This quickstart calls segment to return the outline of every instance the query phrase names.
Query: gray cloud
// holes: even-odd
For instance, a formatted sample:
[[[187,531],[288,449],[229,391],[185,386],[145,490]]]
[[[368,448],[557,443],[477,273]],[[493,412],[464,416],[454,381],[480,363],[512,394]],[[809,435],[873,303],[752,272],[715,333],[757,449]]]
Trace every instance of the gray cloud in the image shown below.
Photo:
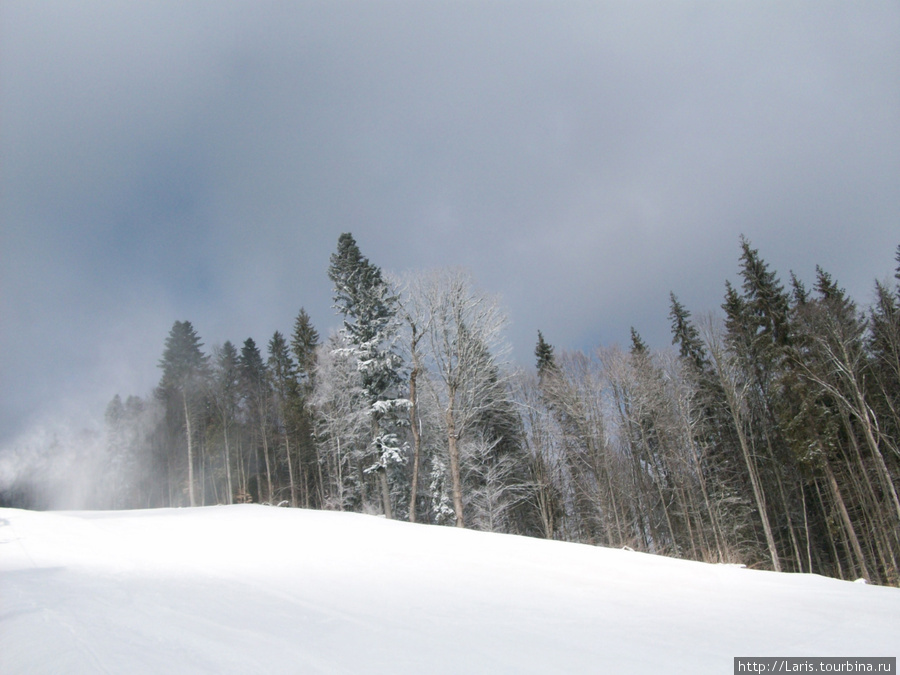
[[[695,312],[719,306],[725,279],[737,275],[738,235],[744,232],[785,279],[791,267],[806,279],[822,263],[863,303],[869,299],[873,278],[891,273],[900,205],[900,8],[888,3],[454,2],[280,2],[32,3],[13,0],[0,5],[1,261],[0,437],[9,438],[55,400],[88,397],[100,408],[115,392],[145,394],[157,379],[155,364],[172,321],[190,318],[208,345],[252,336],[263,344],[275,329],[288,330],[299,306],[305,306],[322,332],[335,323],[325,271],[340,231],[353,231],[366,255],[388,270],[462,264],[508,303],[516,357],[527,364],[538,327],[560,348],[625,341],[632,323],[655,346],[668,344],[667,293],[673,289]]]

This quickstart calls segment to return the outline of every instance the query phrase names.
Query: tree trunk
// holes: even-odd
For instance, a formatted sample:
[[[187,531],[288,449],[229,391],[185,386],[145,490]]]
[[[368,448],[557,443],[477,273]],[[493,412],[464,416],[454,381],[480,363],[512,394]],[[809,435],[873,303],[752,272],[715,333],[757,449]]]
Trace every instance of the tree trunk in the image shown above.
[[[766,509],[765,499],[748,441],[745,435],[740,410],[746,392],[728,371],[735,366],[728,363],[728,357],[723,351],[717,335],[711,330],[708,345],[718,379],[725,397],[725,402],[738,438],[742,456],[748,472],[754,498],[763,528],[767,546],[774,570],[780,572],[781,568],[771,525]]]
[[[383,468],[377,471],[379,484],[380,484],[384,514],[387,519],[393,519],[389,487],[386,468]]]
[[[857,559],[859,568],[866,579],[871,581],[870,575],[866,566],[865,559],[853,525],[844,501],[840,492],[838,484],[827,459],[824,459],[823,465],[834,502],[838,509],[842,521],[853,551]]]
[[[837,549],[832,532],[832,528],[826,525],[824,529],[830,546],[832,551],[832,559],[837,569],[837,578],[841,579],[845,579],[842,566],[840,560],[840,556]],[[822,509],[823,513],[827,518],[827,512],[825,508],[826,499],[822,494],[818,481],[813,481],[815,486],[818,499],[818,503]],[[833,570],[830,576],[834,576]]]
[[[318,481],[317,490],[317,494],[319,501],[319,508],[324,508],[326,503],[325,490],[325,483],[322,468],[322,463],[319,450],[318,443],[314,443],[314,447]]]
[[[227,421],[223,424],[224,438],[224,457],[226,477],[227,487],[227,503],[232,505],[234,491],[233,489],[231,467],[230,452],[227,425]]]
[[[297,488],[294,475],[293,464],[291,456],[291,451],[289,437],[286,429],[284,435],[285,447],[289,476],[289,480],[291,499],[291,506],[296,509],[299,506]]]
[[[269,504],[273,504],[273,498],[274,494],[272,477],[271,472],[271,465],[268,446],[267,435],[264,428],[261,428],[263,452],[266,471],[268,498],[267,500]]]
[[[420,451],[421,441],[418,416],[417,395],[417,378],[419,370],[417,365],[411,369],[409,380],[409,397],[410,403],[409,412],[410,428],[413,439],[413,463],[409,512],[409,522],[416,522],[416,509],[420,459]]]
[[[859,412],[858,418],[862,423],[865,439],[874,458],[876,466],[884,487],[891,500],[899,525],[900,523],[900,499],[893,483],[892,477],[876,440],[869,408],[859,388],[855,386]]]
[[[763,527],[769,553],[775,571],[780,572],[781,568],[774,539],[773,533],[767,512],[765,500],[747,440],[743,430],[741,421],[736,411],[732,408],[732,416],[742,453],[748,472],[754,497]]]
[[[205,439],[201,439],[199,449],[199,463],[200,475],[199,486],[200,490],[199,501],[199,505],[205,505],[207,502],[206,490],[207,486],[206,481],[206,476],[207,456]]]
[[[194,486],[194,472],[193,449],[191,418],[189,412],[189,408],[187,402],[187,393],[182,389],[182,394],[186,428],[187,444],[188,476],[188,486],[190,505],[192,507],[196,506]]]
[[[446,413],[446,419],[448,438],[448,443],[453,501],[457,527],[465,527],[463,509],[460,466],[458,446],[458,441],[455,424],[454,400],[456,391],[452,386],[448,393],[449,401]]]

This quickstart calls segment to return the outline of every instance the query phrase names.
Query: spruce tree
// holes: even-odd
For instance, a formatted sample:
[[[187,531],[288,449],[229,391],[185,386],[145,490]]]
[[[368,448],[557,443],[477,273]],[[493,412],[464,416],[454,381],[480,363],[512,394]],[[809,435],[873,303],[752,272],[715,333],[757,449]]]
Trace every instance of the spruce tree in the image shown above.
[[[301,308],[295,320],[291,341],[291,351],[297,367],[297,375],[299,399],[296,414],[297,453],[301,483],[305,507],[311,507],[311,495],[314,495],[318,504],[323,504],[325,499],[325,480],[314,437],[314,423],[311,412],[311,401],[316,385],[315,380],[318,348],[320,343],[320,337],[305,309]]]
[[[226,341],[215,353],[212,381],[212,400],[223,441],[223,461],[225,476],[227,503],[233,503],[235,493],[232,469],[230,430],[236,421],[239,390],[239,355],[232,342]],[[246,493],[246,485],[241,483],[239,487],[242,493]]]
[[[891,470],[882,451],[890,446],[880,429],[871,401],[872,392],[867,384],[869,373],[869,356],[866,351],[865,335],[867,327],[866,319],[857,309],[855,304],[826,272],[817,267],[817,290],[819,311],[814,315],[815,321],[809,329],[812,336],[810,355],[815,359],[803,369],[805,374],[833,396],[856,422],[864,444],[868,449],[888,503],[893,507],[895,517],[893,527],[900,528],[900,499]]]
[[[887,285],[876,282],[876,301],[870,312],[868,346],[871,357],[871,381],[877,385],[880,396],[878,396],[879,417],[885,427],[884,439],[892,439],[894,446],[894,457],[900,457],[900,378],[900,303]]]
[[[639,334],[633,326],[630,328],[631,350],[632,356],[646,355],[648,352],[648,347]]]
[[[266,477],[267,492],[264,500],[271,504],[274,497],[274,489],[269,444],[270,403],[271,395],[267,367],[254,340],[249,337],[242,346],[239,362],[239,369],[242,395],[247,409],[251,427],[256,435],[256,451],[262,448]],[[262,490],[257,479],[257,484],[260,500],[263,501]]]
[[[372,423],[371,463],[365,471],[376,474],[381,487],[382,500],[385,516],[393,517],[388,480],[389,467],[405,463],[404,449],[398,433],[401,423],[400,412],[406,409],[408,402],[400,397],[398,390],[402,358],[395,352],[393,343],[398,327],[395,317],[397,312],[397,297],[383,278],[381,270],[362,255],[351,233],[344,233],[339,236],[337,253],[332,254],[328,274],[334,286],[335,308],[344,316],[343,329],[351,346],[368,398]]]
[[[809,300],[809,293],[804,283],[792,272],[790,273],[791,285],[791,302],[794,309],[805,306]]]
[[[546,342],[540,329],[538,332],[538,341],[534,352],[536,360],[536,366],[538,374],[542,379],[548,373],[556,370],[556,366],[554,354],[554,348],[550,344]]]
[[[291,343],[292,354],[297,367],[297,376],[303,395],[308,395],[313,386],[314,373],[315,369],[317,348],[320,342],[320,337],[305,309],[301,308],[295,320]]]
[[[760,257],[758,250],[751,248],[749,241],[742,237],[741,274],[743,278],[743,287],[746,304],[755,334],[755,348],[758,355],[777,359],[769,350],[773,347],[783,346],[787,342],[789,334],[788,329],[789,300],[776,275]]]
[[[709,364],[707,356],[699,332],[691,321],[691,314],[678,300],[674,293],[670,293],[670,303],[671,307],[669,315],[673,337],[671,342],[678,345],[680,357],[688,361],[699,371],[705,370]]]
[[[522,422],[500,367],[484,341],[472,335],[475,367],[487,376],[480,400],[470,402],[477,406],[478,411],[472,423],[466,455],[466,507],[474,511],[473,524],[477,522],[493,531],[515,532],[521,534],[533,534],[539,531],[538,515],[529,499],[531,492],[528,455],[524,446]]]
[[[297,484],[294,467],[293,453],[291,440],[294,436],[300,403],[299,385],[296,366],[291,356],[286,340],[280,332],[276,331],[268,344],[269,358],[267,364],[273,389],[275,414],[274,419],[278,431],[283,441],[291,500],[291,506],[296,508],[299,504]]]
[[[367,390],[373,403],[386,397],[386,393],[399,383],[400,358],[393,350],[392,340],[396,332],[394,320],[397,309],[397,299],[383,278],[381,270],[362,255],[351,234],[345,233],[339,237],[337,252],[332,255],[328,275],[334,286],[335,307],[344,317],[344,330],[351,344],[355,347],[357,360]]]
[[[180,407],[183,418],[187,449],[188,489],[190,506],[195,506],[197,502],[195,492],[194,469],[194,421],[208,375],[208,357],[201,352],[202,342],[189,321],[176,321],[167,337],[162,358],[159,363],[163,373],[158,389],[158,396],[167,403],[168,411],[172,412]]]
[[[897,281],[897,290],[898,298],[900,298],[900,245],[898,245],[895,255],[895,259],[897,263],[897,265],[894,276]]]

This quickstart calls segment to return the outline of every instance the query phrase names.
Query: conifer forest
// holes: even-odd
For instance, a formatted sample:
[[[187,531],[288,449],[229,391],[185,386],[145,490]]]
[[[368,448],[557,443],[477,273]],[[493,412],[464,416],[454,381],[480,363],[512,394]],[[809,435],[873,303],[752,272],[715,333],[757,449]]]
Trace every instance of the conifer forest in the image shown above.
[[[497,300],[459,269],[429,270],[393,277],[365,256],[350,233],[341,234],[327,270],[342,328],[322,336],[300,308],[289,330],[264,339],[207,346],[191,321],[175,321],[158,354],[160,379],[152,396],[116,396],[107,406],[103,485],[92,507],[122,509],[257,502],[286,507],[359,511],[397,519],[631,549],[701,561],[741,563],[758,569],[812,573],[897,586],[900,579],[900,249],[893,280],[873,282],[872,304],[860,306],[825,269],[817,268],[815,279],[780,278],[747,239],[739,241],[738,284],[723,283],[722,307],[692,312],[670,293],[671,348],[651,349],[633,328],[630,345],[575,352],[558,348],[535,330],[534,363],[513,367],[504,340],[505,317]]]

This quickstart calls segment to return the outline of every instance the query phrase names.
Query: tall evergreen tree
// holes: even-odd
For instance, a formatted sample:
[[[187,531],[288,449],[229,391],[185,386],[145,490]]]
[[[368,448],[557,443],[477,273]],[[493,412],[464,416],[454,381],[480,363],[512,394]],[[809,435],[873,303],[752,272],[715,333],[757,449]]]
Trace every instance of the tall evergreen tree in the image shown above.
[[[487,344],[473,335],[474,345],[473,354],[480,363],[478,367],[487,376],[479,412],[473,423],[469,434],[471,441],[465,444],[467,466],[466,505],[474,517],[469,520],[493,531],[515,532],[521,534],[533,534],[540,531],[539,514],[532,507],[528,457],[524,442],[522,420],[511,397],[507,381]]]
[[[776,274],[752,247],[746,238],[742,237],[740,265],[743,295],[740,305],[740,335],[735,335],[729,328],[728,342],[750,381],[748,401],[752,432],[750,440],[759,459],[760,483],[768,499],[779,547],[792,569],[801,571],[802,551],[800,525],[802,521],[802,495],[798,488],[800,481],[796,459],[789,451],[778,415],[790,402],[786,398],[791,376],[787,363],[791,338],[790,301]]]
[[[545,341],[542,331],[538,330],[538,341],[535,350],[536,366],[538,375],[543,378],[546,374],[556,370],[556,366],[553,347]]]
[[[895,256],[895,260],[897,263],[897,267],[895,268],[895,272],[894,276],[897,281],[897,288],[898,298],[900,298],[900,245],[898,245],[896,251]]]
[[[898,285],[898,294],[894,294],[887,285],[879,282],[876,286],[876,301],[870,312],[870,333],[868,346],[872,361],[870,370],[872,383],[877,386],[880,395],[878,397],[879,417],[883,422],[885,439],[893,443],[894,456],[900,457],[900,389],[900,303],[897,299],[900,295],[900,285]]]
[[[315,379],[318,349],[320,342],[320,337],[305,309],[301,308],[295,320],[291,343],[292,354],[297,366],[297,373],[299,400],[296,423],[298,467],[301,475],[304,506],[308,508],[312,505],[312,498],[319,506],[325,502],[325,482],[322,467],[314,437],[314,422],[312,418],[310,405],[315,388]]]
[[[761,477],[759,458],[753,433],[752,414],[753,375],[746,371],[754,369],[750,351],[753,335],[747,314],[745,302],[730,284],[726,282],[726,296],[723,308],[726,313],[726,329],[724,339],[714,330],[707,337],[707,346],[717,381],[723,395],[719,404],[730,420],[730,427],[738,442],[739,454],[735,453],[746,469],[743,487],[748,482],[771,562],[775,571],[781,571],[780,555],[775,538],[775,532],[769,512],[765,483]]]
[[[168,403],[170,409],[179,403],[182,411],[187,449],[188,489],[190,506],[195,506],[197,502],[195,491],[194,469],[195,417],[208,375],[208,357],[201,352],[202,342],[189,321],[176,321],[167,337],[162,358],[159,363],[163,373],[158,389],[159,396]]]
[[[703,371],[710,365],[698,330],[691,321],[691,314],[678,300],[674,293],[670,293],[670,310],[669,317],[671,321],[672,343],[678,345],[680,357],[687,360],[699,371]]]
[[[249,337],[242,346],[239,365],[242,395],[246,406],[251,427],[256,437],[256,450],[262,449],[266,476],[266,495],[264,499],[270,503],[274,500],[274,488],[269,443],[270,402],[271,398],[270,385],[267,367],[254,340]],[[257,488],[262,502],[262,489],[257,478]]]
[[[892,530],[900,533],[900,497],[889,465],[885,458],[886,442],[871,402],[872,392],[867,383],[869,356],[866,350],[865,334],[867,328],[866,319],[857,309],[855,304],[826,272],[817,267],[817,311],[808,314],[805,328],[809,347],[807,360],[801,364],[803,374],[835,399],[843,410],[856,425],[864,446],[868,449],[875,472],[885,496],[886,508],[893,511]]]
[[[275,424],[283,441],[292,507],[299,506],[297,479],[295,475],[292,445],[300,404],[299,383],[297,377],[297,368],[291,356],[286,340],[280,332],[276,331],[268,344],[269,358],[267,363],[273,389],[274,399]]]
[[[212,388],[212,400],[223,441],[223,461],[225,476],[225,488],[227,504],[233,503],[235,492],[232,470],[231,441],[230,432],[236,420],[240,382],[239,377],[239,355],[232,342],[226,341],[215,353],[215,361],[213,365]],[[241,492],[246,492],[246,485],[240,484]]]
[[[648,353],[648,347],[636,329],[632,326],[630,329],[631,351],[632,356],[644,355]]]
[[[398,433],[401,423],[401,412],[407,408],[409,402],[399,396],[400,372],[403,360],[395,351],[393,342],[398,328],[395,318],[397,310],[397,297],[383,278],[381,270],[362,255],[351,233],[343,233],[339,238],[337,252],[332,255],[328,272],[329,279],[333,282],[335,307],[344,316],[343,329],[351,346],[368,395],[372,425],[372,461],[366,471],[376,475],[381,487],[382,503],[385,515],[390,518],[393,514],[388,477],[390,468],[405,461],[403,446]]]
[[[786,344],[789,336],[788,324],[789,300],[776,275],[760,257],[758,250],[751,248],[749,241],[741,237],[741,271],[746,309],[754,334],[754,345],[757,355],[761,357],[773,357],[771,349]]]
[[[320,343],[320,337],[305,309],[301,308],[295,320],[291,342],[291,351],[297,367],[297,377],[305,396],[313,388],[317,348]]]

